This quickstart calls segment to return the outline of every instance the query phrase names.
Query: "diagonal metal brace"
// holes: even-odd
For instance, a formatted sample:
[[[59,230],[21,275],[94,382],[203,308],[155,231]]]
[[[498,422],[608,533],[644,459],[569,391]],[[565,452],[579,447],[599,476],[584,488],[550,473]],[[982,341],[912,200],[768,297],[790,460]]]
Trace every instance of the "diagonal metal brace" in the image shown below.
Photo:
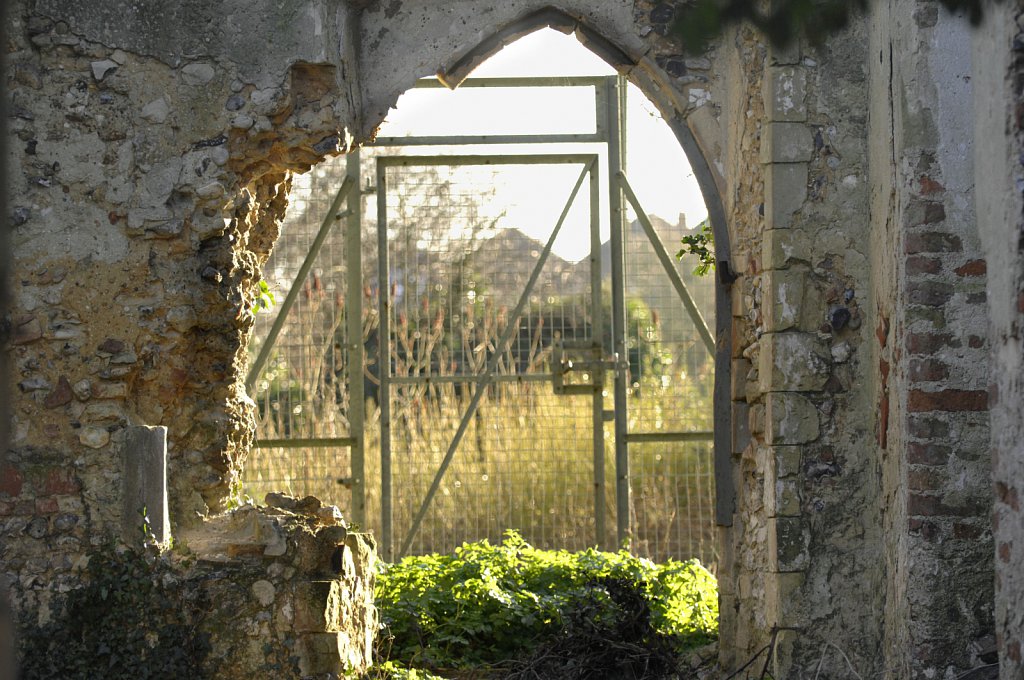
[[[715,351],[715,341],[704,319],[696,305],[657,233],[628,182],[625,174],[620,171],[616,177],[628,201],[633,208],[644,231],[671,282],[697,329],[709,353],[714,357]]]
[[[342,203],[348,195],[352,179],[346,175],[326,214],[305,258],[296,275],[285,299],[282,303],[277,315],[256,359],[253,363],[245,380],[246,391],[252,396],[252,391],[257,379],[264,367],[283,327],[288,314],[296,299],[302,283],[306,278],[328,235],[337,217]]]

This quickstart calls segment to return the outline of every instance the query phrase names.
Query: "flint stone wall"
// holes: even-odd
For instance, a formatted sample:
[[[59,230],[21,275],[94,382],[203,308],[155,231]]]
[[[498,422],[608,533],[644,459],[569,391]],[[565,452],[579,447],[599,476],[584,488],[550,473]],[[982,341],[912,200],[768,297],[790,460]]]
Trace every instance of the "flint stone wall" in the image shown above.
[[[1019,277],[992,287],[986,262],[994,254],[1018,272],[1021,255],[1006,255],[1010,234],[991,228],[983,250],[979,236],[973,144],[986,132],[1010,147],[1005,125],[971,131],[980,73],[997,120],[1012,121],[1013,75],[989,57],[965,23],[926,0],[887,0],[823,45],[771,49],[747,26],[729,31],[701,57],[691,57],[668,35],[676,4],[643,0],[470,2],[317,0],[139,3],[20,0],[9,9],[9,182],[15,290],[7,348],[12,362],[13,442],[0,476],[1,566],[21,616],[46,616],[51,590],[74,585],[77,557],[119,524],[120,457],[127,425],[167,426],[172,533],[189,533],[222,511],[253,436],[253,406],[240,384],[254,291],[287,204],[290,175],[369,137],[402,91],[432,73],[455,82],[502,42],[544,24],[575,34],[643,88],[676,132],[700,177],[715,228],[717,256],[738,278],[720,287],[718,376],[724,400],[717,415],[722,482],[735,501],[721,513],[722,666],[733,670],[775,638],[775,677],[844,676],[848,667],[825,643],[840,647],[861,676],[952,677],[977,664],[994,631],[987,360],[997,339],[998,421],[1010,432],[1021,408],[1018,365]],[[1013,442],[1001,439],[996,485],[1006,557],[999,606],[1004,656],[1021,640],[1012,605],[1022,589],[1012,575],[1021,542],[1013,497],[1021,479]],[[985,319],[996,300],[1001,306],[990,337]]]

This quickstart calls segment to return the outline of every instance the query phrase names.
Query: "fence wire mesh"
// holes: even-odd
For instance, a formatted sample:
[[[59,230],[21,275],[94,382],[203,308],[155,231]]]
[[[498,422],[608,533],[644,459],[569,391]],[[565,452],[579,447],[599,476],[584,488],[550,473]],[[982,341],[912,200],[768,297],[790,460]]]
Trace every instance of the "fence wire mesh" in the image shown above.
[[[278,304],[257,312],[250,348],[250,360],[259,353],[278,314],[278,306],[293,285],[299,290],[266,363],[249,391],[257,406],[257,447],[250,452],[244,471],[243,484],[247,493],[259,501],[269,491],[318,496],[345,507],[350,503],[345,488],[337,482],[348,474],[351,454],[346,447],[272,447],[273,442],[289,443],[301,439],[343,438],[351,435],[347,416],[350,408],[345,368],[348,359],[344,339],[344,302],[349,283],[345,266],[345,241],[341,222],[334,221],[307,277],[300,282],[294,279],[310,250],[345,173],[345,159],[334,159],[320,164],[309,173],[295,178],[288,207],[275,248],[263,268],[264,280]]]
[[[614,542],[614,432],[588,395],[554,394],[551,383],[553,349],[559,342],[611,345],[609,308],[596,309],[592,300],[586,191],[578,199],[521,315],[511,314],[581,166],[523,166],[453,167],[441,165],[389,168],[387,178],[390,276],[387,291],[379,287],[372,161],[363,163],[362,279],[348,281],[343,222],[336,222],[303,281],[294,280],[346,171],[344,158],[322,164],[296,181],[280,237],[263,274],[278,303],[293,285],[300,291],[267,362],[251,389],[258,412],[257,447],[251,452],[243,476],[244,491],[259,501],[270,490],[315,495],[344,509],[349,506],[350,448],[308,441],[350,437],[347,346],[362,347],[365,368],[360,378],[365,395],[366,529],[381,530],[380,379],[385,360],[392,371],[393,517],[396,543],[403,539],[462,419],[484,362],[497,354],[496,371],[411,548],[412,553],[450,550],[466,540],[499,539],[504,529],[517,528],[531,543],[543,547],[581,549],[596,543],[594,427],[604,439],[606,546]],[[625,233],[628,362],[629,366],[628,421],[631,435],[712,431],[713,361],[645,234],[634,222]],[[709,441],[647,441],[630,443],[634,551],[656,560],[695,556],[715,566],[713,450]],[[685,261],[677,268],[708,325],[714,327],[713,280],[693,275]],[[348,286],[358,286],[362,300],[362,338],[346,338],[345,303]],[[389,357],[378,356],[380,294],[388,295],[391,333]],[[609,244],[606,233],[598,236],[603,306],[610,300]],[[673,255],[686,226],[653,220],[664,244]],[[251,355],[255,356],[279,310],[258,312]],[[604,408],[611,408],[611,372],[606,377]],[[510,343],[498,348],[497,337],[511,324]],[[552,206],[543,213],[522,206],[531,202]],[[574,377],[586,385],[591,376]]]
[[[625,287],[628,325],[627,334],[631,381],[627,396],[629,428],[630,434],[707,432],[707,441],[687,442],[631,443],[630,453],[636,551],[658,561],[682,555],[697,555],[705,565],[717,565],[714,518],[713,448],[711,444],[713,413],[714,357],[701,339],[696,320],[688,312],[671,284],[651,240],[637,219],[627,225],[624,241],[625,259]],[[675,253],[683,236],[689,233],[683,217],[675,225],[653,216],[649,217],[663,247],[672,254],[675,267],[706,323],[714,328],[714,280],[693,274],[692,256],[675,263]]]
[[[483,372],[488,361],[496,361],[495,377],[470,420],[467,434],[412,545],[413,553],[452,548],[470,537],[498,540],[506,529],[515,528],[537,546],[581,548],[594,543],[592,443],[593,433],[589,400],[552,395],[550,384],[552,345],[558,341],[586,341],[592,337],[589,261],[569,261],[558,254],[574,238],[589,242],[587,200],[576,200],[521,314],[511,317],[559,216],[561,205],[569,196],[581,166],[503,166],[498,159],[494,165],[453,167],[442,165],[389,168],[387,175],[392,345],[392,435],[395,534],[402,538],[407,532],[477,388],[471,378]],[[517,210],[519,201],[542,195],[550,207],[519,228],[499,226],[501,216]],[[510,324],[508,343],[498,344]]]

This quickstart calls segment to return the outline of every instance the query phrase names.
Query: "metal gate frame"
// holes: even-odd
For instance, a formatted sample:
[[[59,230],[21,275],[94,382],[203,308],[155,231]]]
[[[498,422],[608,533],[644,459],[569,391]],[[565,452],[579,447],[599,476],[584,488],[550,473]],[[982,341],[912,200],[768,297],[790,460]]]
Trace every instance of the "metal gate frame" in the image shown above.
[[[583,168],[509,318],[518,318],[527,303],[555,242],[585,179],[590,176],[591,292],[593,315],[591,334],[595,337],[593,349],[599,351],[603,328],[601,296],[599,187],[598,158],[597,154],[517,154],[500,156],[482,155],[395,156],[377,158],[377,189],[378,273],[380,290],[387,290],[391,286],[389,257],[386,172],[391,167],[430,166],[454,166],[583,164]],[[391,375],[390,297],[382,294],[378,296],[380,325],[379,352],[381,370],[380,381],[382,484],[382,532],[380,544],[387,555],[393,548],[391,469],[390,392],[391,384],[423,382],[421,377],[400,378]],[[495,344],[495,351],[482,371],[464,382],[475,382],[475,390],[430,487],[398,552],[399,557],[407,554],[448,468],[489,384],[498,381],[495,371],[503,351],[511,339],[514,325],[508,324]],[[580,387],[593,395],[593,432],[595,479],[594,499],[597,522],[596,538],[599,543],[604,535],[604,467],[602,374],[606,362],[600,361],[594,365],[592,385]],[[553,366],[549,378],[554,385],[561,375]],[[523,376],[513,376],[514,381]]]
[[[626,81],[622,75],[593,77],[497,78],[466,79],[459,88],[594,87],[596,132],[568,134],[457,135],[377,138],[372,146],[393,147],[581,143],[604,143],[608,150],[608,168],[612,289],[611,310],[612,347],[610,356],[598,358],[601,369],[613,371],[617,547],[631,547],[633,535],[628,447],[629,443],[714,441],[713,432],[629,432],[627,417],[628,364],[620,359],[626,355],[624,243],[626,204],[633,208],[670,282],[693,321],[710,355],[715,359],[715,340],[624,174]],[[350,394],[350,437],[260,440],[253,443],[256,448],[351,448],[351,472],[343,481],[351,485],[353,521],[366,525],[365,489],[363,363],[361,336],[362,298],[360,285],[347,285],[346,334],[350,360],[347,365]],[[346,218],[345,231],[347,280],[362,282],[362,210],[359,151],[348,155],[346,175],[264,343],[244,382],[251,393],[301,286],[330,230],[340,219]],[[552,162],[574,162],[586,165],[534,271],[513,317],[521,310],[585,176],[591,176],[591,202],[596,202],[599,165],[596,154],[527,154],[499,155],[381,156],[377,161],[379,277],[382,291],[388,289],[385,168],[405,164],[504,164]],[[380,544],[381,554],[388,562],[406,553],[454,454],[485,386],[494,377],[492,365],[473,378],[479,386],[397,556],[394,551],[391,518],[390,406],[388,397],[391,383],[390,361],[381,362],[382,534]],[[604,549],[604,487],[603,400],[600,389],[596,389],[593,404],[597,545]],[[386,295],[380,295],[380,357],[386,356],[389,333]],[[720,511],[733,500],[722,495],[723,481],[718,480],[716,502]],[[415,89],[441,89],[445,85],[431,78],[416,83]],[[598,277],[592,295],[601,296],[600,266],[592,267],[591,277]],[[716,470],[731,453],[715,447]],[[596,323],[603,323],[600,304],[596,304]],[[592,226],[592,238],[599,241],[598,229]],[[592,220],[598,220],[599,210],[591,209]],[[593,249],[591,257],[599,257],[600,247]],[[505,336],[498,345],[509,342]]]

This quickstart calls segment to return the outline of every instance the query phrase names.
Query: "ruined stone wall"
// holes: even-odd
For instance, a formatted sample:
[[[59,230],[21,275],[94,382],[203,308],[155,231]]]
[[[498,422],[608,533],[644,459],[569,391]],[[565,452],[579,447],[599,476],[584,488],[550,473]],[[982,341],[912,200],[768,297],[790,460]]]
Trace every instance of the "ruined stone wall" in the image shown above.
[[[874,375],[868,370],[872,317],[869,268],[865,139],[867,90],[863,27],[857,26],[816,49],[805,46],[771,51],[764,77],[764,125],[760,139],[765,176],[763,232],[753,235],[759,247],[745,273],[742,311],[753,331],[733,352],[750,361],[746,389],[752,440],[741,457],[750,468],[747,495],[751,521],[759,522],[768,558],[762,580],[765,623],[778,629],[775,670],[780,677],[796,677],[817,668],[825,641],[841,647],[861,674],[878,671],[874,648],[880,634],[878,585],[883,573],[877,567],[881,535],[877,517],[876,459],[870,454]],[[828,653],[821,664],[822,672],[839,678],[848,671],[841,657]],[[747,548],[742,542],[735,549],[738,555]]]
[[[1019,1],[993,6],[973,42],[973,72],[976,139],[974,156],[979,228],[988,262],[988,302],[990,317],[991,368],[990,391],[994,501],[992,524],[994,539],[996,606],[995,619],[1002,680],[1017,678],[1024,674],[1024,529],[1024,517],[1020,500],[1024,483],[1024,333],[1024,204],[1022,194],[1024,139],[1022,109],[1024,98],[1024,8]]]
[[[252,291],[287,204],[288,172],[304,171],[326,154],[344,150],[357,107],[341,74],[351,60],[346,7],[303,2],[255,14],[251,3],[174,3],[126,13],[121,3],[29,1],[9,7],[7,93],[10,98],[9,186],[14,293],[8,322],[13,402],[12,436],[0,475],[0,564],[14,605],[25,622],[48,620],[53,593],[75,586],[84,552],[120,533],[125,441],[128,425],[168,425],[170,515],[175,533],[224,508],[252,437],[252,405],[240,383],[241,355],[252,321]],[[249,40],[264,35],[258,49]]]
[[[280,496],[268,499],[269,507],[261,512],[249,505],[212,518],[183,532],[182,539],[196,558],[196,564],[185,571],[183,576],[198,584],[209,607],[199,624],[211,643],[202,664],[207,677],[243,680],[257,677],[304,678],[337,676],[343,671],[357,672],[369,668],[378,621],[373,601],[377,551],[371,536],[350,532],[337,515],[337,509],[310,498],[301,500]]]
[[[969,23],[927,2],[895,2],[878,6],[873,49],[879,56],[874,75],[891,88],[892,98],[875,110],[872,220],[877,236],[875,291],[879,314],[876,327],[877,372],[883,381],[878,409],[888,417],[877,433],[881,455],[886,563],[885,666],[902,677],[931,677],[935,673],[956,674],[981,662],[978,654],[992,642],[992,555],[990,511],[987,393],[986,267],[976,227],[972,149],[972,102]]]
[[[15,399],[12,445],[0,475],[0,566],[21,613],[45,619],[51,591],[75,584],[75,564],[87,547],[118,527],[125,426],[168,426],[171,512],[175,533],[189,533],[203,517],[223,510],[252,436],[252,404],[240,385],[253,291],[287,205],[289,176],[371,134],[414,79],[439,72],[456,81],[504,41],[544,24],[575,34],[641,86],[695,155],[723,251],[739,278],[731,286],[732,332],[717,340],[731,355],[731,411],[719,414],[719,426],[732,426],[735,508],[722,534],[722,662],[733,669],[775,637],[775,677],[847,677],[846,655],[860,676],[941,677],[971,666],[975,644],[992,627],[986,396],[985,267],[975,226],[966,27],[925,0],[892,0],[820,47],[769,48],[748,27],[730,31],[703,57],[693,58],[667,35],[674,4],[635,0],[482,3],[478,0],[373,2],[194,0],[126,9],[118,1],[22,0],[9,11],[10,185],[15,284],[9,348]],[[1006,426],[1021,389],[1012,372],[1020,305],[993,328],[1008,353],[1000,383]],[[1001,458],[1007,587],[1014,592],[1012,543],[1019,455]],[[1019,638],[1020,620],[1005,606],[1003,627]]]
[[[12,305],[10,342],[15,400],[11,449],[0,482],[5,571],[13,575],[18,603],[32,607],[43,582],[66,578],[80,551],[119,524],[120,464],[126,424],[168,424],[172,517],[177,526],[222,507],[252,434],[252,404],[239,384],[240,350],[251,325],[251,289],[286,205],[287,171],[301,170],[341,145],[354,108],[338,74],[346,62],[342,53],[310,53],[300,36],[325,21],[309,3],[275,18],[293,29],[291,42],[280,26],[252,27],[249,3],[178,5],[154,16],[134,15],[118,22],[116,4],[25,2],[11,8],[8,85],[11,102],[9,165],[15,290]],[[250,49],[216,31],[222,24],[275,34],[279,51]]]

